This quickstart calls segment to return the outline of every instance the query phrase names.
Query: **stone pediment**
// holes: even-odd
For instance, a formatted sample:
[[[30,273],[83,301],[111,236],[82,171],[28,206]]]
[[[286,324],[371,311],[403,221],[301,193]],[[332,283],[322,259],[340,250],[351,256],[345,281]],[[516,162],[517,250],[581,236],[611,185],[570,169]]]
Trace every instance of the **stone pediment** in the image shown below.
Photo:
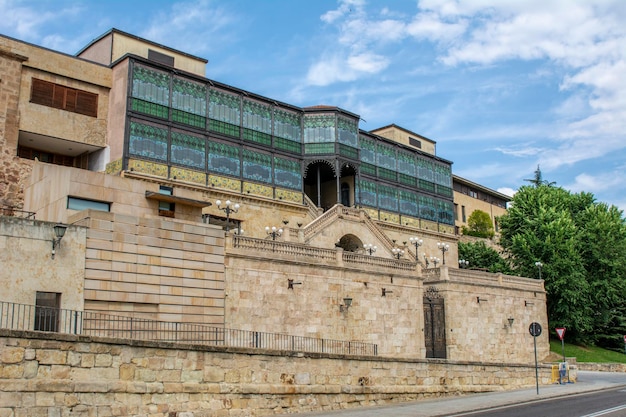
[[[328,248],[341,247],[347,252],[365,253],[363,246],[368,244],[378,247],[374,256],[391,258],[394,243],[369,216],[365,211],[357,208],[346,207],[338,203],[303,228],[304,243],[315,247]]]

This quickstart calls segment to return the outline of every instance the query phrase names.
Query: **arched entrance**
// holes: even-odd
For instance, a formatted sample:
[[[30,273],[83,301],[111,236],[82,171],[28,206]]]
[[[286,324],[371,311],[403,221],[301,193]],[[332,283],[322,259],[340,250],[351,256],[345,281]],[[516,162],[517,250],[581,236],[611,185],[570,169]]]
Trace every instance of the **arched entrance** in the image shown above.
[[[336,245],[337,247],[341,247],[344,251],[349,252],[356,252],[362,248],[363,248],[363,244],[361,240],[356,236],[352,234],[347,234],[342,237]]]
[[[305,193],[315,204],[325,210],[339,203],[349,207],[355,205],[355,184],[356,170],[353,165],[347,162],[332,161],[320,159],[311,162],[306,166],[303,180]]]

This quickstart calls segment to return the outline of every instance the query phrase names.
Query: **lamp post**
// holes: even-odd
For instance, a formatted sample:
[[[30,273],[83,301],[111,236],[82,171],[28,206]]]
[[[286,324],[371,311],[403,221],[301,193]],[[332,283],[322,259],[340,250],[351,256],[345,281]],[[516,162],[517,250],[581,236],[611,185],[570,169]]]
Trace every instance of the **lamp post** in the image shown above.
[[[415,247],[416,261],[419,257],[419,247],[422,246],[423,242],[423,240],[417,237],[410,237],[409,239],[410,243],[414,245]]]
[[[374,245],[370,243],[366,244],[364,244],[363,249],[371,256],[377,250],[377,246]]]
[[[536,266],[538,270],[539,277],[540,281],[542,278],[542,274],[541,276],[543,264],[539,261],[537,261],[536,263],[535,261],[535,266]]]
[[[282,228],[278,228],[274,226],[271,227],[267,226],[266,225],[265,230],[269,237],[270,235],[272,239],[272,240],[276,240],[276,238],[281,236],[283,232],[283,230]]]
[[[433,263],[435,268],[436,268],[438,264],[440,261],[441,260],[437,257],[431,256],[430,259],[432,263]]]
[[[398,259],[400,259],[404,254],[404,250],[403,250],[399,248],[395,247],[393,248],[392,249],[392,254]]]
[[[442,264],[445,265],[445,252],[449,251],[450,246],[449,245],[442,242],[438,242],[437,245],[437,246],[442,253]]]
[[[54,259],[56,251],[56,249],[61,246],[60,245],[62,239],[65,234],[66,230],[68,226],[63,224],[58,224],[53,227],[53,228],[55,236],[52,241],[52,249],[51,258]]]
[[[216,205],[218,209],[224,211],[226,215],[226,231],[228,232],[230,229],[230,214],[233,213],[237,213],[240,207],[240,205],[236,203],[237,204],[233,204],[230,200],[226,200],[223,207],[221,201],[217,199],[216,204]]]
[[[459,264],[460,268],[467,268],[469,264],[469,261],[464,259],[460,259],[462,260],[459,260]]]

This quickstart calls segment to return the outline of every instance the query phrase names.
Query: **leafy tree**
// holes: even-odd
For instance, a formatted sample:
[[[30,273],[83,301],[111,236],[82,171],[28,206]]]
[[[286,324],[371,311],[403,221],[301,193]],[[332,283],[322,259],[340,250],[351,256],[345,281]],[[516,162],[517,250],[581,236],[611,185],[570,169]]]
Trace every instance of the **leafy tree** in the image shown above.
[[[474,210],[471,214],[468,219],[468,227],[463,227],[463,234],[471,236],[486,238],[492,238],[494,235],[494,230],[492,222],[489,214],[481,210]]]
[[[468,268],[476,268],[485,269],[493,273],[501,272],[509,275],[512,271],[507,261],[494,249],[488,246],[482,241],[471,243],[458,242],[459,259],[463,259],[469,262]]]
[[[542,180],[538,167],[534,186],[522,186],[514,197],[507,214],[500,217],[501,235],[500,243],[511,260],[512,266],[519,275],[536,277],[538,272],[535,262],[539,261],[543,264],[541,271],[547,293],[549,321],[552,327],[567,327],[569,335],[577,342],[592,343],[600,340],[617,339],[623,330],[623,318],[626,305],[623,299],[626,288],[626,225],[621,213],[617,208],[597,203],[591,193],[573,194]]]

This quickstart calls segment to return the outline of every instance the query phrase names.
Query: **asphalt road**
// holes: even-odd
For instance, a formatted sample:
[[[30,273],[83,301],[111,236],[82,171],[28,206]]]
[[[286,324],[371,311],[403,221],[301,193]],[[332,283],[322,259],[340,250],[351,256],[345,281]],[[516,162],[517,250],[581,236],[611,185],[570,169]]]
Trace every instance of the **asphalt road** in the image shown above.
[[[473,417],[477,416],[486,417],[540,417],[544,416],[557,417],[587,417],[604,416],[611,417],[626,416],[626,388],[621,388],[597,391],[589,393],[540,400],[519,405],[497,407],[493,410],[456,414],[449,417]]]
[[[538,395],[535,387],[520,390],[475,394],[463,396],[425,400],[374,407],[354,408],[342,410],[308,413],[289,414],[289,416],[312,417],[430,417],[475,416],[505,416],[556,417],[560,416],[575,417],[626,417],[626,373],[614,373],[579,371],[577,383],[545,385],[540,386]]]

